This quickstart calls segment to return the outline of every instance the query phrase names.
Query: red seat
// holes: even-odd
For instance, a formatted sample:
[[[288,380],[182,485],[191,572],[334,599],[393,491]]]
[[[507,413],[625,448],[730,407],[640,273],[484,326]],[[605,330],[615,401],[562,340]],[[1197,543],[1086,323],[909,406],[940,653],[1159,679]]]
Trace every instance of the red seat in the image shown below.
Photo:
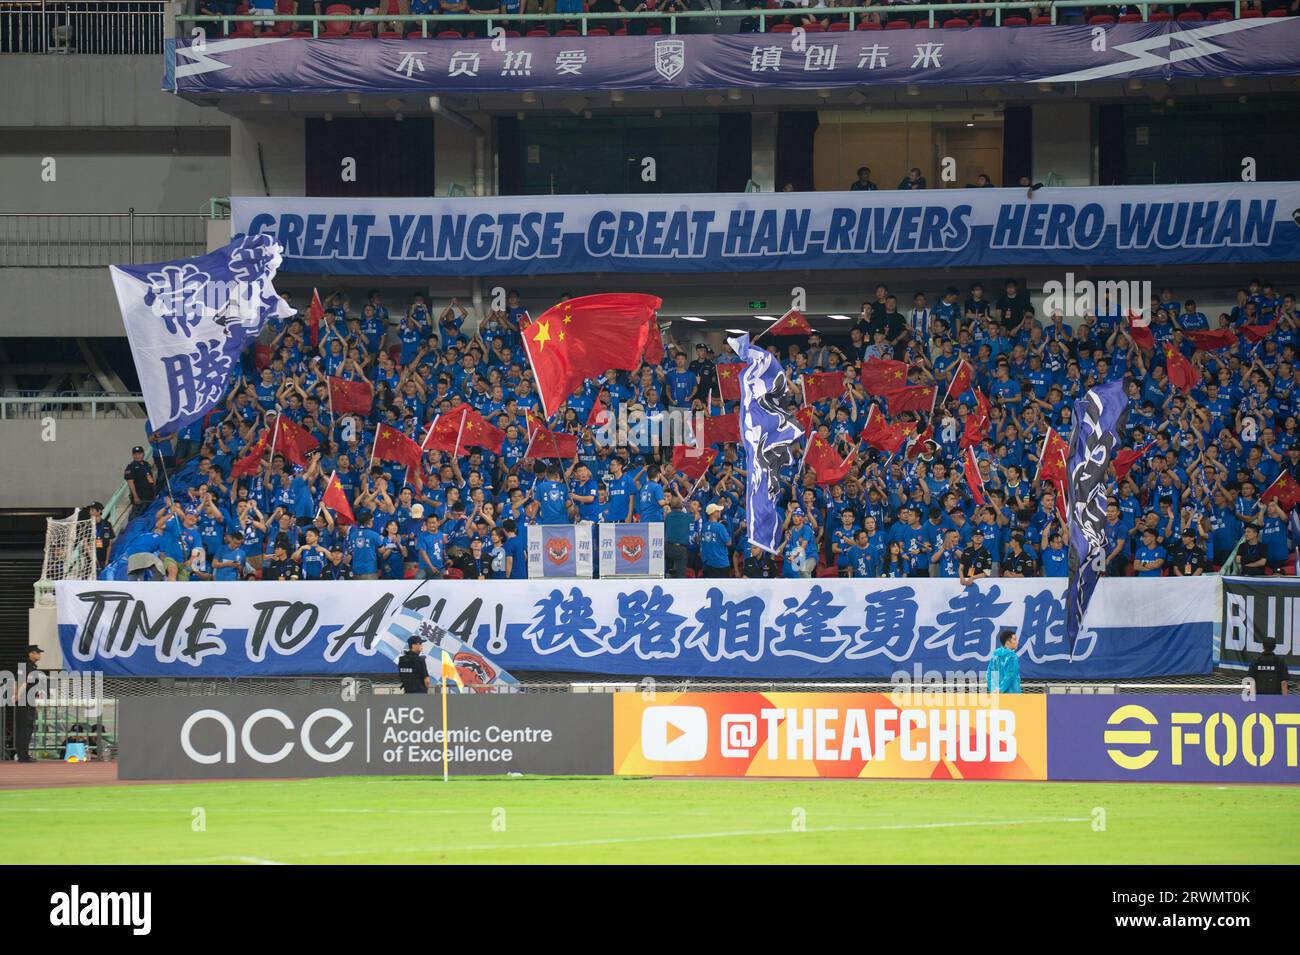
[[[620,27],[614,31],[614,36],[628,36],[628,31],[626,27]]]
[[[1272,18],[1279,18],[1289,16],[1288,10],[1284,8],[1278,8],[1269,12],[1266,16]]]
[[[655,26],[651,26],[646,29],[646,35],[662,35],[663,33],[662,28]]]
[[[611,35],[607,29],[598,27],[596,28],[589,28],[587,35],[590,36],[599,36],[603,37]]]
[[[829,24],[828,32],[848,32],[850,27],[847,21],[837,21]]]
[[[346,36],[346,38],[353,39],[362,39],[369,40],[374,38],[373,34],[368,30],[358,30],[350,32]]]
[[[547,30],[540,28],[527,30],[526,37],[534,38],[549,37],[550,35]]]
[[[380,32],[378,35],[380,39],[402,39],[402,34],[399,32],[385,30]]]
[[[942,28],[946,29],[967,28],[971,25],[967,20],[958,18],[943,21]]]
[[[855,29],[861,31],[870,31],[883,29],[880,23],[876,21],[871,21],[863,20],[858,23]]]
[[[252,38],[256,37],[256,33],[253,24],[249,22],[240,22],[235,27],[235,29],[228,35],[234,38]]]
[[[770,28],[769,32],[774,33],[791,33],[794,29],[793,25],[786,23],[777,23]]]
[[[1178,22],[1200,22],[1204,20],[1204,16],[1198,11],[1193,10],[1180,13],[1176,18]]]
[[[520,38],[521,36],[520,32],[516,30],[505,30],[503,35],[507,38]]]
[[[1111,25],[1115,24],[1116,20],[1114,16],[1107,14],[1093,15],[1087,20],[1088,25]]]
[[[1134,13],[1128,13],[1118,16],[1118,23],[1129,23],[1142,22],[1142,18],[1140,14]]]
[[[293,32],[293,23],[290,21],[281,21],[276,23],[270,35],[287,36]]]
[[[1148,22],[1171,22],[1175,19],[1172,14],[1165,12],[1152,12],[1148,18]]]
[[[463,39],[463,35],[458,30],[444,30],[439,32],[436,36],[439,39]]]
[[[885,30],[910,29],[910,24],[904,20],[891,20],[886,25]]]
[[[415,40],[426,39],[420,31],[416,30],[406,34],[406,39],[410,39]]]
[[[818,22],[812,22],[804,26],[805,33],[825,32],[823,26]]]
[[[1233,19],[1233,14],[1230,10],[1220,9],[1211,12],[1208,16],[1207,19],[1211,21],[1228,21]]]
[[[1008,27],[1023,27],[1028,26],[1028,21],[1026,18],[1017,16],[1013,16],[1003,18],[1002,25]]]
[[[1050,17],[1044,16],[1037,16],[1039,17],[1034,17],[1031,23],[1032,26],[1049,26],[1053,25]]]
[[[351,23],[331,20],[325,23],[325,29],[322,35],[335,36],[341,36],[351,32]],[[352,14],[352,7],[346,4],[330,4],[325,9],[325,16],[330,17],[348,16]]]
[[[555,36],[560,37],[572,37],[581,36],[580,30],[569,28],[564,28],[557,30]]]
[[[929,29],[931,26],[928,19],[922,19],[913,25],[913,29]]]

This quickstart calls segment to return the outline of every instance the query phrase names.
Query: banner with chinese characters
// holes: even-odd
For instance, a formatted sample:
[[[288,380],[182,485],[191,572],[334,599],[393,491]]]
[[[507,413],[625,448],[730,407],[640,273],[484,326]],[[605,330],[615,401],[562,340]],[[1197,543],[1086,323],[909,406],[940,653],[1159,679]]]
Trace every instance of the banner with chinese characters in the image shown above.
[[[531,579],[554,578],[589,578],[593,576],[593,530],[591,525],[537,525],[530,529],[528,536],[528,574]]]
[[[1051,780],[1090,780],[1184,782],[1300,782],[1300,698],[1267,695],[1248,701],[1229,695],[1150,695],[1110,696],[1053,695],[1047,700],[1048,774]]]
[[[383,641],[404,605],[418,604],[427,621],[460,640],[489,664],[514,674],[541,671],[629,676],[776,679],[895,679],[980,685],[1001,629],[1015,628],[1023,679],[1114,679],[1210,673],[1216,621],[1221,611],[1219,578],[1101,579],[1071,658],[1065,636],[1064,579],[994,579],[963,588],[957,580],[908,579],[732,580],[405,581],[165,583],[61,582],[56,585],[59,635],[67,669],[100,670],[109,676],[266,676],[396,672]]]
[[[599,565],[601,577],[637,577],[660,578],[664,577],[664,524],[660,522],[648,523],[600,523],[599,528]]]
[[[609,37],[523,37],[496,44],[487,39],[379,39],[345,42],[328,39],[268,37],[168,41],[164,89],[188,96],[241,93],[473,94],[514,91],[654,90],[673,91],[745,88],[822,88],[871,85],[1072,83],[1137,78],[1168,80],[1233,76],[1290,76],[1300,73],[1300,18],[1260,18],[1195,24],[1161,23],[1118,24],[1101,31],[1084,26],[794,34],[752,33]]]
[[[233,197],[234,228],[272,237],[283,247],[285,271],[339,275],[514,275],[598,272],[750,272],[780,269],[912,268],[1005,265],[1108,265],[1300,261],[1300,183],[1259,182],[1200,185],[1042,188],[1028,201],[1022,188],[796,193],[368,199],[296,197]]]
[[[614,773],[620,775],[1046,780],[1047,776],[1046,697],[900,691],[892,693],[619,693],[614,695]]]
[[[280,247],[267,235],[240,235],[223,247],[202,256],[163,263],[109,267],[153,431],[168,434],[196,421],[218,406],[238,365],[241,351],[256,337],[269,317],[284,318],[295,313],[271,285],[281,264]]]

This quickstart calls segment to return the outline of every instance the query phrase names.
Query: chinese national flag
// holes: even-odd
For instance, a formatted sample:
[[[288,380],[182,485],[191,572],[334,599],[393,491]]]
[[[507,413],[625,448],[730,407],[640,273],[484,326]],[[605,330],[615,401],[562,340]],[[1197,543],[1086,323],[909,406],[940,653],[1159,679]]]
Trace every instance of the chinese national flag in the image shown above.
[[[610,369],[637,370],[646,354],[651,333],[657,333],[653,317],[663,301],[655,296],[632,293],[607,293],[574,298],[550,308],[522,330],[523,343],[536,379],[543,408],[549,416],[586,380]]]
[[[1149,325],[1138,325],[1134,322],[1142,320],[1136,313],[1129,311],[1127,315],[1129,330],[1129,336],[1137,347],[1144,351],[1154,351],[1156,344],[1153,334],[1150,329]]]
[[[802,313],[792,308],[768,329],[768,333],[778,336],[799,335],[810,335],[813,330]]]
[[[506,436],[504,431],[493,425],[476,410],[467,406],[465,414],[465,421],[460,443],[462,452],[469,446],[476,446],[490,450],[499,455]]]
[[[707,471],[718,453],[716,449],[706,448],[703,452],[692,455],[693,448],[685,445],[678,445],[674,448],[673,457],[673,465],[676,470],[682,473],[693,482],[697,482]]]
[[[352,525],[356,523],[352,510],[344,489],[336,474],[332,474],[326,490],[321,499],[321,505],[330,509],[335,512],[337,523],[341,525]]]
[[[839,483],[848,475],[852,462],[852,455],[845,460],[818,434],[814,434],[810,441],[804,460],[804,467],[814,469],[816,473],[816,481],[818,485]]]
[[[400,431],[385,424],[380,424],[377,430],[373,453],[376,459],[394,462],[418,471],[422,454],[421,446]]]
[[[647,336],[646,344],[643,356],[644,363],[654,366],[660,365],[664,362],[665,352],[662,338],[662,334],[657,322],[651,321]]]
[[[1121,481],[1133,466],[1155,443],[1153,440],[1140,448],[1128,448],[1118,451],[1115,456],[1114,463],[1115,472],[1117,481]]]
[[[888,390],[896,390],[906,385],[908,366],[905,362],[872,358],[862,363],[860,367],[859,378],[868,394],[881,395]]]
[[[268,430],[264,430],[260,438],[252,445],[244,456],[234,461],[231,467],[231,479],[255,474],[260,470],[261,464],[269,445],[268,438]]]
[[[1181,391],[1188,393],[1197,381],[1198,376],[1192,363],[1179,351],[1171,345],[1166,345],[1165,350],[1166,365],[1170,382]]]
[[[309,322],[310,340],[313,347],[319,344],[320,328],[325,312],[317,291],[313,288],[313,295],[309,310]]]
[[[1066,480],[1063,476],[1060,480],[1052,482],[1055,489],[1055,505],[1057,514],[1063,524],[1068,527],[1068,507],[1066,489]]]
[[[874,405],[860,437],[861,442],[892,455],[898,452],[906,442],[917,430],[917,424],[913,422],[889,423],[883,413],[877,413]]]
[[[741,393],[740,377],[745,367],[745,362],[724,362],[715,365],[721,398],[725,401],[740,401]]]
[[[461,443],[463,428],[468,406],[463,404],[458,410],[444,415],[439,415],[432,424],[422,440],[421,447],[425,450],[455,453]]]
[[[958,364],[945,396],[945,403],[952,395],[960,396],[970,390],[974,383],[974,374],[973,367],[963,358]]]
[[[1300,502],[1300,485],[1290,473],[1283,472],[1269,487],[1260,498],[1261,502],[1266,504],[1275,499],[1283,510],[1290,511]]]
[[[901,388],[887,391],[882,394],[887,401],[889,414],[896,415],[906,412],[920,412],[931,413],[938,393],[934,386],[908,386]]]
[[[973,447],[967,447],[963,455],[963,467],[965,479],[973,500],[977,506],[984,506],[987,501],[984,490],[984,483],[978,468],[978,464]]]
[[[589,428],[596,428],[601,427],[606,423],[610,412],[602,402],[598,400],[593,403],[591,411],[585,424]]]
[[[1198,349],[1209,351],[1233,347],[1237,342],[1237,337],[1231,329],[1218,329],[1214,330],[1192,331],[1184,332],[1184,336]]]
[[[1247,325],[1241,326],[1240,331],[1241,335],[1253,344],[1261,341],[1269,336],[1276,328],[1280,320],[1276,318],[1266,325]]]
[[[329,376],[328,380],[330,397],[334,413],[340,415],[356,413],[366,416],[370,414],[373,403],[373,390],[368,382],[347,380]]]
[[[281,414],[278,418],[278,432],[274,439],[274,445],[277,450],[284,454],[285,458],[300,467],[306,467],[306,453],[318,447],[319,443],[312,435],[292,420]]]
[[[701,442],[702,446],[725,443],[736,443],[740,442],[739,415],[736,411],[727,414],[712,416],[706,416],[703,420]]]
[[[977,408],[969,414],[964,423],[960,446],[964,449],[981,443],[989,434],[991,408],[987,398],[977,386],[974,390]]]
[[[552,432],[539,423],[534,429],[525,458],[538,459],[554,458],[573,459],[577,457],[577,443],[576,436],[561,432]]]
[[[804,374],[801,379],[805,405],[811,405],[823,400],[840,396],[844,390],[844,373],[841,371]]]
[[[908,448],[906,456],[909,459],[914,459],[918,457],[927,450],[927,443],[933,440],[934,434],[932,425],[927,425],[926,429],[916,436]]]
[[[1049,427],[1039,456],[1038,475],[1039,479],[1053,482],[1064,481],[1067,475],[1067,469],[1068,443],[1053,428]]]
[[[804,435],[812,434],[814,430],[813,417],[814,419],[814,409],[810,406],[804,406],[796,411],[795,418],[802,428]]]

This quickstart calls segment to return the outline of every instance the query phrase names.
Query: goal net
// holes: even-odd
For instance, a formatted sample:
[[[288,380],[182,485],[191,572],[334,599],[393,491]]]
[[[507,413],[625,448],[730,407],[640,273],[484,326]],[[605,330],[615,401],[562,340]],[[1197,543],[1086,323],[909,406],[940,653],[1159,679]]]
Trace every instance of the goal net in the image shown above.
[[[64,580],[93,580],[96,576],[95,539],[94,521],[77,509],[67,518],[48,518],[41,579],[35,584],[35,602],[37,606],[49,606],[54,604],[54,584]]]

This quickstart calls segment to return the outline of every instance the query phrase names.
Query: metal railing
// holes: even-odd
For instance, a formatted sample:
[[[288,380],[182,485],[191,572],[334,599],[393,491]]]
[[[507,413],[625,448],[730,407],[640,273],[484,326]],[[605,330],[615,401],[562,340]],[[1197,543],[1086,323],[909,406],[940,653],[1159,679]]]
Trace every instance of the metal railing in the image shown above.
[[[86,0],[4,0],[0,4],[0,53],[131,54],[162,54],[164,47],[165,12],[168,5],[167,0],[116,0],[110,3]]]
[[[58,418],[123,419],[143,419],[144,398],[137,394],[70,394],[48,395],[34,393],[17,395],[7,393],[0,397],[0,421],[52,417]]]
[[[311,37],[343,36],[350,32],[382,32],[399,23],[403,34],[433,37],[447,31],[490,33],[496,27],[521,33],[534,28],[570,28],[585,36],[594,28],[612,33],[626,21],[632,33],[643,26],[656,26],[665,34],[696,32],[730,32],[731,28],[714,29],[717,24],[750,20],[751,32],[768,32],[773,25],[813,18],[846,19],[851,30],[863,19],[882,22],[892,19],[916,20],[925,16],[932,27],[948,19],[983,19],[991,13],[992,25],[1001,25],[1005,14],[1030,19],[1032,11],[1039,11],[1056,25],[1064,17],[1077,17],[1081,23],[1085,7],[1094,14],[1103,11],[1137,13],[1145,22],[1152,12],[1183,9],[1230,10],[1235,18],[1240,15],[1241,0],[1163,0],[1159,3],[1134,3],[1129,0],[1100,0],[1084,3],[1061,3],[1022,1],[1018,2],[914,4],[888,6],[814,7],[726,10],[694,10],[678,13],[482,14],[305,16],[285,15],[202,16],[186,15],[176,17],[178,36],[192,40],[240,32],[310,33]]]
[[[88,267],[155,262],[200,255],[207,251],[207,214],[138,214],[132,209],[125,213],[101,214],[0,214],[0,267]]]

